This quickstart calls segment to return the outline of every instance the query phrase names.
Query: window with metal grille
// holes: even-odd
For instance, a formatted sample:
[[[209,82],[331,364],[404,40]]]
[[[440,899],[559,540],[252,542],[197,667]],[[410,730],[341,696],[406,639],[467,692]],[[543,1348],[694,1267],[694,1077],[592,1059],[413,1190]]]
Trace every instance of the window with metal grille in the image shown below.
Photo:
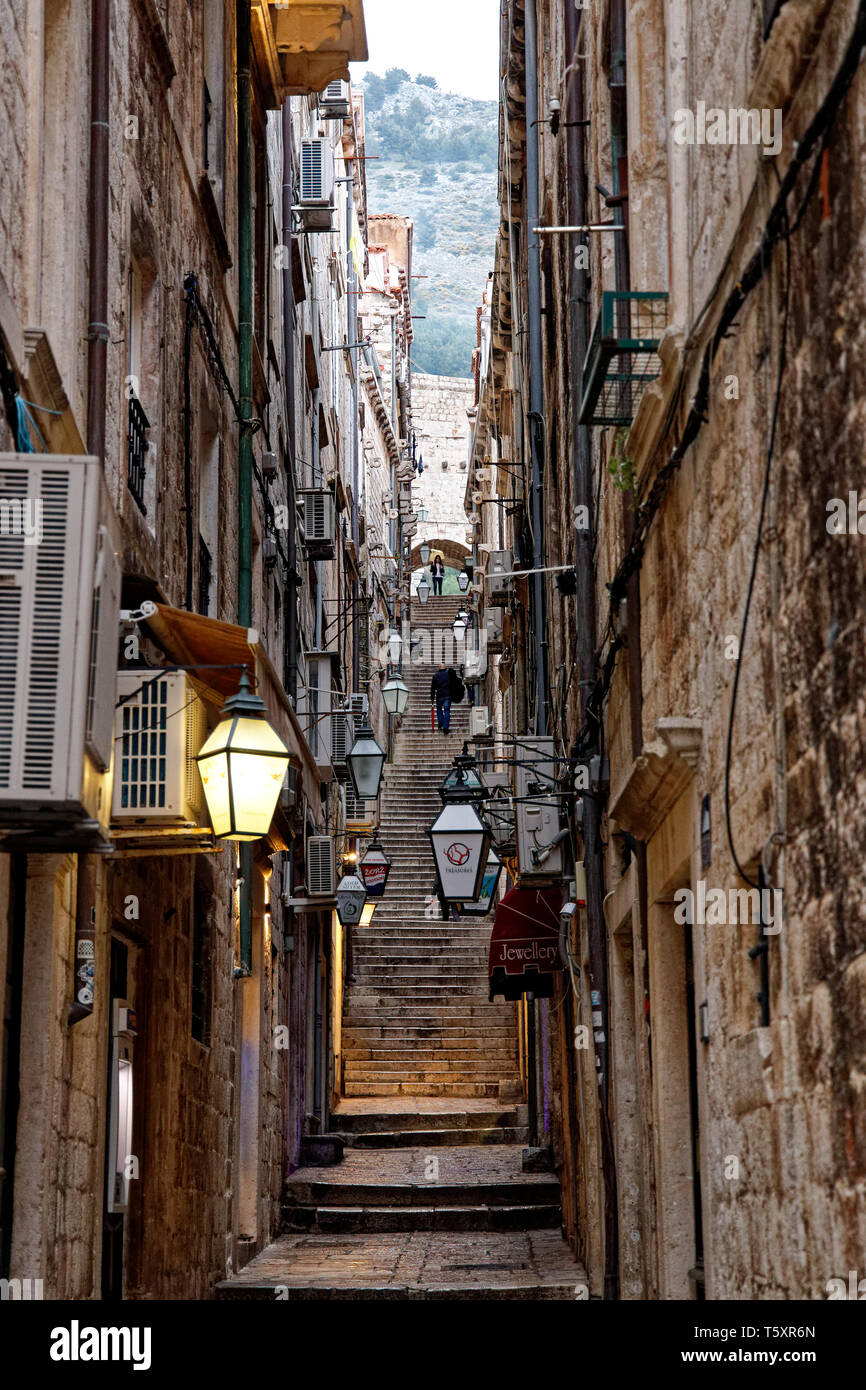
[[[146,464],[148,449],[146,433],[150,426],[146,415],[137,397],[133,396],[128,401],[128,487],[136,503],[143,515],[148,514],[144,497],[146,477]]]
[[[206,1047],[210,1046],[211,1036],[212,966],[212,929],[210,915],[211,896],[198,881],[194,887],[193,907],[191,979],[191,1031],[193,1039]]]

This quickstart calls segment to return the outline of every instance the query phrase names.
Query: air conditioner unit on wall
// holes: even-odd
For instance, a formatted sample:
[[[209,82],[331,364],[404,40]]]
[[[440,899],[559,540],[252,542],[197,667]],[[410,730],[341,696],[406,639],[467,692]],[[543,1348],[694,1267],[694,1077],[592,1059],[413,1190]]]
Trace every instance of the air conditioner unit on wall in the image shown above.
[[[356,721],[363,717],[364,718],[368,717],[369,707],[369,698],[367,694],[361,693],[353,693],[349,696],[348,705],[349,712]]]
[[[487,567],[487,591],[488,603],[495,605],[504,605],[509,601],[512,585],[511,571],[514,569],[511,550],[504,551],[491,551]]]
[[[331,230],[334,205],[335,174],[333,149],[327,139],[318,138],[302,140],[300,155],[300,189],[298,210],[306,230]]]
[[[335,80],[329,84],[319,98],[318,108],[320,116],[324,119],[342,119],[347,118],[351,115],[350,105],[349,84],[342,80]]]
[[[466,682],[471,683],[483,679],[487,671],[487,651],[483,648],[471,649],[465,651],[463,675]]]
[[[485,613],[484,621],[487,640],[487,650],[489,654],[495,654],[501,652],[503,648],[503,634],[504,630],[503,613],[499,608],[488,608]]]
[[[309,556],[314,559],[333,559],[335,552],[336,528],[336,513],[334,495],[325,489],[300,490],[299,495],[304,504],[304,521],[305,543]]]
[[[335,842],[331,836],[312,836],[307,839],[306,858],[307,889],[309,897],[334,897],[336,892]]]
[[[470,738],[486,738],[490,736],[490,722],[488,705],[481,705],[470,708]]]
[[[348,776],[348,765],[347,758],[354,740],[354,720],[345,711],[339,710],[332,713],[331,718],[331,760],[335,770],[339,776]]]
[[[358,798],[351,783],[347,783],[343,789],[345,800],[345,828],[348,833],[355,834],[372,829],[375,823],[376,802]]]
[[[187,673],[170,671],[158,677],[147,668],[117,673],[117,706],[115,722],[115,762],[112,821],[122,826],[149,824],[201,826],[206,823],[202,785],[195,759],[206,738],[206,713],[204,704]]]
[[[114,673],[116,669],[121,576],[119,527],[97,458],[67,455],[0,454],[0,834],[15,829],[4,848],[31,847],[43,832],[51,847],[108,848],[102,830],[108,825],[110,794],[108,779],[113,753]]]

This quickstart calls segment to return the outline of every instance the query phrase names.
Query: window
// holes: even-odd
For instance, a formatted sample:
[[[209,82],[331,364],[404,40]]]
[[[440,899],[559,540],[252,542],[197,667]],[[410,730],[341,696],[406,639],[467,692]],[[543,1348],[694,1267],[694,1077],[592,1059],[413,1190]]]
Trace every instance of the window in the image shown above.
[[[210,916],[210,895],[200,883],[196,881],[193,898],[193,921],[191,975],[191,1031],[193,1039],[206,1047],[210,1047],[211,1033],[212,963],[212,930]]]
[[[155,444],[149,436],[151,421],[148,415],[148,405],[155,408],[158,398],[159,358],[157,313],[158,309],[157,278],[150,264],[132,253],[129,258],[127,289],[127,370],[125,382],[127,443],[127,481],[129,490],[142,514],[148,518],[150,529],[155,530],[153,515],[155,503]]]
[[[142,322],[143,276],[139,263],[131,256],[128,275],[128,305],[127,320],[128,352],[126,393],[128,402],[127,427],[127,478],[129,489],[141,512],[146,515],[145,490],[149,422],[140,401],[143,326]]]
[[[211,185],[218,210],[224,219],[225,213],[225,10],[223,0],[211,0],[203,9],[202,51],[203,59],[202,91],[203,102],[202,107],[203,129],[202,134],[203,166]]]
[[[218,617],[219,516],[219,489],[221,445],[218,422],[208,404],[206,397],[202,392],[199,405],[198,477],[199,495],[199,558],[198,611],[201,615]]]

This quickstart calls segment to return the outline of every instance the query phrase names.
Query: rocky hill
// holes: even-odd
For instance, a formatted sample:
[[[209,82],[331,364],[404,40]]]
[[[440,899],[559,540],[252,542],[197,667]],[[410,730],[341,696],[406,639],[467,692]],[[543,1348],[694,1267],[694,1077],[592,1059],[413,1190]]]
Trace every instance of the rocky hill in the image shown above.
[[[413,80],[401,69],[391,69],[382,77],[368,72],[363,81],[366,104],[367,154],[379,157],[367,163],[368,206],[372,212],[392,212],[411,216],[415,221],[415,273],[429,278],[413,281],[415,313],[428,318],[416,322],[414,357],[419,370],[436,374],[469,376],[476,339],[476,310],[492,263],[498,220],[496,179],[498,138],[497,104],[440,91],[432,78],[420,75]]]

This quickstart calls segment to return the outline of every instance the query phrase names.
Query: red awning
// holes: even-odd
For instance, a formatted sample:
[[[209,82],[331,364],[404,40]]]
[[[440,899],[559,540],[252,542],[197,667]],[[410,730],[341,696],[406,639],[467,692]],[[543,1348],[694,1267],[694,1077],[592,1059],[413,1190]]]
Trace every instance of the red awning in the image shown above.
[[[532,993],[539,997],[551,997],[553,990],[553,976],[565,967],[560,952],[560,909],[562,905],[562,892],[557,888],[538,888],[516,887],[507,892],[497,906],[489,953],[490,998],[502,993],[506,999],[515,999],[524,993]]]

